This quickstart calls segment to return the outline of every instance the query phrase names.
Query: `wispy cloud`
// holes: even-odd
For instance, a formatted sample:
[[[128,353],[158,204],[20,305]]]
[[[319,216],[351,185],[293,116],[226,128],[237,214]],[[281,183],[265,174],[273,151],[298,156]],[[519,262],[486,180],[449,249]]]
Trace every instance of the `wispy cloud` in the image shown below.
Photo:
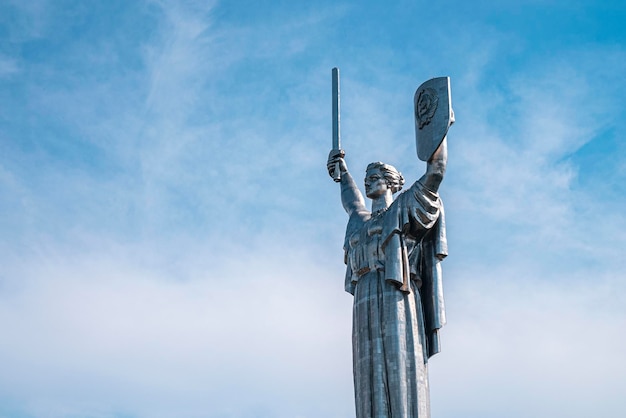
[[[624,160],[617,141],[597,147],[603,159],[611,152],[614,178],[586,168],[587,149],[611,132],[619,139],[624,92],[622,47],[581,47],[530,56],[525,37],[485,23],[444,27],[428,20],[406,43],[372,42],[366,49],[357,35],[388,27],[350,19],[350,6],[316,4],[301,13],[271,9],[263,21],[249,20],[234,5],[202,2],[152,1],[115,16],[121,33],[106,25],[67,26],[67,41],[54,43],[57,20],[46,2],[20,16],[40,16],[11,40],[38,39],[48,48],[35,59],[2,51],[0,71],[16,93],[0,105],[14,112],[0,120],[0,227],[0,326],[5,336],[0,347],[0,416],[13,410],[39,417],[93,416],[344,417],[353,415],[350,352],[350,296],[342,292],[343,221],[337,188],[325,173],[325,159],[330,145],[330,67],[342,63],[342,126],[350,167],[358,180],[367,162],[379,159],[395,164],[413,181],[426,167],[415,156],[411,98],[423,75],[451,74],[457,123],[449,132],[450,162],[442,193],[447,205],[451,255],[444,263],[449,321],[443,333],[444,353],[431,360],[433,407],[442,417],[459,415],[458,405],[478,416],[526,416],[529,402],[543,407],[532,412],[538,418],[557,415],[588,417],[593,405],[604,405],[601,416],[619,417],[624,362],[620,361],[626,342],[616,330],[624,328],[623,274],[626,218],[623,213]],[[89,23],[89,8],[69,9]],[[603,390],[589,390],[587,381]]]

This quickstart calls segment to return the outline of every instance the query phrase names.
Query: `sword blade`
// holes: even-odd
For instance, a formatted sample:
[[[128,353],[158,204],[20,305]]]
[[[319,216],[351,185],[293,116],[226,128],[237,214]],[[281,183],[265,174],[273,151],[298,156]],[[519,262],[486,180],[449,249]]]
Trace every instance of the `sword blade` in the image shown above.
[[[340,94],[339,73],[339,69],[335,67],[332,70],[332,149],[337,150],[341,149],[340,134]]]

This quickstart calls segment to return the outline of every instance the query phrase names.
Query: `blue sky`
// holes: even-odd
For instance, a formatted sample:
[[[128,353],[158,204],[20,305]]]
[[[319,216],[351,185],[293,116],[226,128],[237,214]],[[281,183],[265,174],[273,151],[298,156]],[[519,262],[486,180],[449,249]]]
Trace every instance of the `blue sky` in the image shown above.
[[[330,68],[339,66],[342,78],[342,138],[350,169],[357,180],[371,160],[395,164],[410,182],[422,175],[426,165],[416,159],[412,102],[416,87],[431,77],[450,75],[456,122],[449,134],[449,168],[440,192],[446,204],[450,255],[443,264],[448,322],[442,333],[443,351],[430,361],[432,417],[502,418],[590,417],[621,418],[626,410],[626,336],[626,148],[624,144],[626,112],[626,4],[620,1],[398,1],[390,5],[372,1],[104,1],[0,0],[0,368],[0,418],[91,418],[198,417],[221,418],[346,418],[354,415],[350,347],[351,296],[343,291],[342,246],[346,217],[325,165],[331,142]]]

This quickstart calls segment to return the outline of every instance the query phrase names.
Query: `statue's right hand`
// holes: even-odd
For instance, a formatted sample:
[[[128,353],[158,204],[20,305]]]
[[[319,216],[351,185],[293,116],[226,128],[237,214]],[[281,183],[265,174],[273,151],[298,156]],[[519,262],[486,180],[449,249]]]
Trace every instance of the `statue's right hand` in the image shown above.
[[[348,171],[346,163],[344,159],[345,153],[343,150],[337,150],[335,149],[330,151],[327,163],[327,167],[329,175],[333,178],[335,178],[335,171],[338,166],[340,173],[344,173]]]

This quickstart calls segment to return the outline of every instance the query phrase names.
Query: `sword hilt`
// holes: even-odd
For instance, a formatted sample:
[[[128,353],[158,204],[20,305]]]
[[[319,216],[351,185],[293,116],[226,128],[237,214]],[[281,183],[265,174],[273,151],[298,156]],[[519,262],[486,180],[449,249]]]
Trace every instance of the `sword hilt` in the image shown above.
[[[332,177],[335,182],[340,182],[341,180],[341,167],[339,162],[336,162],[334,166],[334,171],[333,169]],[[342,159],[345,155],[345,154],[344,150],[340,149],[335,149],[331,150],[331,153],[335,153],[339,155]]]

